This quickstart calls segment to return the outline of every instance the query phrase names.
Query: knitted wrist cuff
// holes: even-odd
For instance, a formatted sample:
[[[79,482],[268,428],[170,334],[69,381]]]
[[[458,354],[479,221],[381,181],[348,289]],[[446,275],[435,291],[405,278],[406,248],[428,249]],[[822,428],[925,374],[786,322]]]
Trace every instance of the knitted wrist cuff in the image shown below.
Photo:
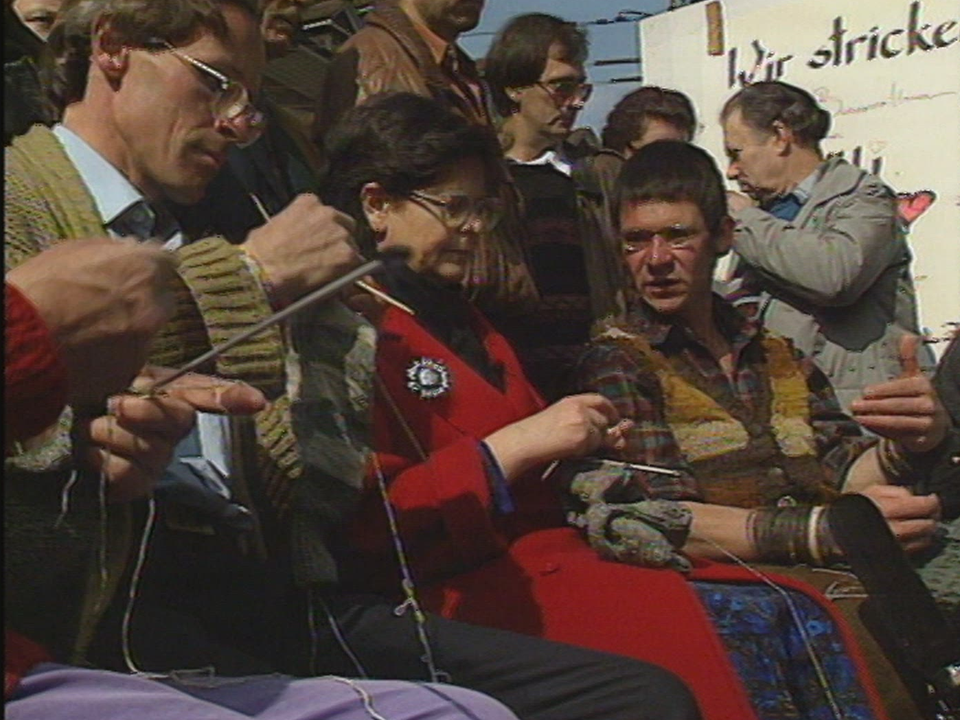
[[[275,285],[269,279],[262,265],[256,257],[248,253],[242,246],[240,249],[240,257],[247,269],[256,280],[263,290],[269,301],[272,308],[276,311],[280,310],[288,304],[281,301]]]

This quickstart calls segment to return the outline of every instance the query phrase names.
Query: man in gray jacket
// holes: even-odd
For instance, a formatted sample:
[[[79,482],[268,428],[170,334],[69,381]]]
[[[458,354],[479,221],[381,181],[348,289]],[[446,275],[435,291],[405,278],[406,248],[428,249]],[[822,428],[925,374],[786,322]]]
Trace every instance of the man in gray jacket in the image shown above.
[[[894,194],[880,179],[836,157],[825,160],[819,142],[827,135],[832,118],[805,90],[780,82],[762,82],[745,87],[728,100],[721,113],[730,180],[736,180],[744,194],[730,193],[731,213],[737,222],[734,249],[742,264],[738,270],[746,286],[760,292],[759,309],[766,327],[793,340],[800,350],[813,358],[831,381],[846,412],[865,386],[898,376],[898,339],[906,332],[918,333],[915,292],[909,268],[911,256],[898,215]]]

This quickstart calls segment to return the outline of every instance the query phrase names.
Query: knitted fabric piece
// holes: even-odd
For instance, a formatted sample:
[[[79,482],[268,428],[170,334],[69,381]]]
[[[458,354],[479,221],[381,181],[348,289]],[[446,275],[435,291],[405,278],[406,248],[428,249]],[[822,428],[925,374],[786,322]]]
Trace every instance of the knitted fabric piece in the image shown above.
[[[648,499],[636,485],[630,482],[630,471],[620,464],[602,459],[589,458],[562,462],[555,472],[553,480],[569,490],[564,496],[568,523],[584,530],[591,546],[604,558],[647,567],[667,567],[684,572],[689,571],[692,565],[680,552],[688,537],[693,514],[685,507],[673,501]]]
[[[357,504],[371,448],[373,380],[375,369],[375,329],[361,317],[336,300],[308,309],[295,318],[291,325],[292,348],[288,356],[288,386],[292,426],[302,452],[302,474],[289,495],[294,578],[302,584],[333,581],[337,577],[335,562],[327,547],[330,535]]]
[[[960,518],[955,518],[947,522],[939,523],[936,543],[931,549],[914,560],[918,573],[943,611],[956,620],[960,619]]]
[[[108,516],[108,583],[100,584],[100,567],[87,565],[91,557],[96,561],[100,510],[96,502],[88,499],[90,479],[83,484],[87,494],[76,492],[65,523],[53,530],[60,508],[60,492],[67,480],[72,451],[66,418],[51,443],[9,464],[5,485],[8,527],[22,527],[22,532],[10,530],[17,541],[6,543],[8,576],[19,579],[6,585],[16,594],[16,608],[27,634],[50,645],[61,659],[79,656],[127,560],[129,548],[127,508],[111,507]],[[5,261],[8,269],[57,242],[107,234],[93,199],[53,132],[38,125],[7,149],[5,169]],[[239,261],[239,249],[217,237],[181,247],[175,316],[155,341],[154,363],[174,367],[193,359],[241,328],[271,313],[266,296]],[[283,391],[284,350],[278,328],[258,335],[221,357],[211,371],[249,381],[274,397]],[[286,471],[298,463],[296,447],[286,422],[287,433],[277,434],[278,448],[264,447],[263,454],[277,456],[276,465]],[[48,563],[57,563],[61,587],[50,584]],[[64,619],[49,629],[33,620],[43,615]],[[76,624],[69,609],[82,606],[84,615]],[[32,475],[42,470],[47,481],[39,484]],[[97,595],[82,602],[85,587]],[[92,570],[90,585],[79,579]],[[8,604],[10,618],[16,621],[13,605]],[[270,417],[275,405],[260,414]]]
[[[45,645],[59,658],[79,659],[122,572],[128,557],[129,508],[109,506],[106,511],[107,556],[102,568],[98,559],[102,510],[96,500],[98,479],[88,477],[71,492],[69,509],[60,525],[56,523],[61,511],[61,491],[69,480],[73,449],[69,433],[73,417],[65,411],[56,427],[24,454],[7,460],[5,471],[6,577],[16,579],[5,583],[6,617],[11,626]],[[106,233],[91,195],[51,131],[44,126],[35,126],[26,134],[15,139],[5,154],[4,246],[5,266],[8,270],[56,243],[72,238],[102,236]],[[92,570],[97,579],[93,601],[83,604],[85,579]]]

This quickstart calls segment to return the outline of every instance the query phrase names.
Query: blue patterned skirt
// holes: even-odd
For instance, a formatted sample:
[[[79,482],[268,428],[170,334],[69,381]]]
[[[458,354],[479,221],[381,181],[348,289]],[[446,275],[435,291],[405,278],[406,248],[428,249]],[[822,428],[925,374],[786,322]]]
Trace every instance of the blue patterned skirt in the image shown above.
[[[769,586],[704,582],[693,582],[703,604],[720,635],[760,720],[875,720],[866,693],[858,678],[856,668],[847,652],[834,620],[814,600],[799,592],[785,588],[782,594]]]

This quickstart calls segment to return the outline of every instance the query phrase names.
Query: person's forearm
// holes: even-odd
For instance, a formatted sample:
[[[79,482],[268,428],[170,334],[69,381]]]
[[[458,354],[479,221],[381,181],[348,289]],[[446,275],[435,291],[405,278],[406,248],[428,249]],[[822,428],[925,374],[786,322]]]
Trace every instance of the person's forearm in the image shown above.
[[[39,434],[55,422],[66,404],[68,386],[66,369],[58,355],[56,345],[38,310],[20,290],[11,284],[5,284],[5,388],[6,394],[4,431],[8,441],[21,441]]]
[[[727,552],[746,562],[758,559],[756,552],[747,530],[747,519],[751,511],[743,508],[693,502],[683,502],[684,506],[691,510],[693,517],[690,534],[682,550],[691,556],[729,562],[731,559]]]
[[[541,459],[532,451],[529,439],[518,424],[514,423],[498,430],[484,439],[487,446],[500,466],[507,482],[511,482],[526,471],[540,463]]]

